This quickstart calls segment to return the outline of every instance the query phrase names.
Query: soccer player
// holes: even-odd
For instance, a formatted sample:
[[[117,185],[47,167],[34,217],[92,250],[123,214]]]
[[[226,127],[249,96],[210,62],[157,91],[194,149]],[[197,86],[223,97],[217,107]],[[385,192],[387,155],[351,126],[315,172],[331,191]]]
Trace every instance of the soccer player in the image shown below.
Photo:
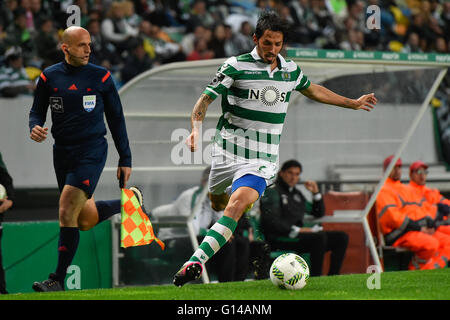
[[[87,230],[115,214],[120,212],[121,206],[120,200],[94,201],[93,194],[105,164],[107,155],[106,127],[103,119],[105,114],[119,157],[117,176],[125,188],[131,173],[131,154],[121,102],[109,71],[101,67],[88,63],[91,50],[91,41],[89,32],[82,27],[72,26],[63,31],[61,48],[65,57],[64,61],[46,68],[40,75],[29,117],[30,138],[37,142],[42,142],[47,138],[48,128],[44,126],[49,105],[52,116],[52,135],[54,139],[53,153],[54,167],[60,192],[59,207],[59,220],[60,230],[58,248],[58,260],[55,272],[49,275],[49,279],[42,282],[35,282],[32,287],[36,291],[57,291],[64,290],[64,282],[67,268],[71,263],[78,247],[79,237],[79,230]],[[137,188],[131,187],[138,199],[142,203],[142,194]]]
[[[191,121],[192,130],[186,141],[192,152],[196,150],[200,129],[208,107],[221,93],[222,97],[222,115],[217,126],[218,130],[212,150],[212,167],[209,178],[209,188],[211,193],[212,207],[217,211],[224,209],[224,214],[211,228],[201,244],[191,257],[174,276],[174,285],[179,286],[199,278],[202,272],[204,264],[226,243],[233,233],[240,218],[246,209],[252,206],[276,176],[279,141],[287,111],[288,104],[292,91],[297,91],[316,101],[356,110],[371,111],[377,101],[373,93],[364,95],[357,99],[352,99],[341,96],[317,84],[312,84],[294,62],[283,58],[280,53],[286,38],[286,25],[276,13],[268,11],[261,14],[258,20],[253,40],[256,45],[252,52],[227,59],[196,103],[192,112]],[[231,196],[226,192],[231,190]]]

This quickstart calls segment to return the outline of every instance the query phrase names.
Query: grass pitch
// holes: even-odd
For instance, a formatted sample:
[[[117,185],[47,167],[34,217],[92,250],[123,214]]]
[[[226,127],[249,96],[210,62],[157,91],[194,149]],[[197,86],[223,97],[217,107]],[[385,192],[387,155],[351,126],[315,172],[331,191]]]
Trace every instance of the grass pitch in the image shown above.
[[[379,274],[379,289],[369,289],[366,283],[377,284],[374,274],[361,274],[315,277],[310,278],[306,287],[297,291],[283,290],[276,287],[268,280],[222,283],[200,284],[188,284],[180,288],[170,285],[113,288],[115,289],[99,289],[79,290],[50,293],[32,293],[0,295],[0,300],[248,300],[384,300],[450,300],[450,268],[436,270],[387,272]]]

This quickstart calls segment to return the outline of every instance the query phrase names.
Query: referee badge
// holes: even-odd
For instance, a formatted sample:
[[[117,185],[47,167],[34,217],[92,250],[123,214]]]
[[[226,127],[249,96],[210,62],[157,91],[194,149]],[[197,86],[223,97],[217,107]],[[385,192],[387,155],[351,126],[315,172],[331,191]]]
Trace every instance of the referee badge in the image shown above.
[[[88,96],[83,96],[83,105],[84,109],[88,112],[90,112],[95,108],[96,102],[96,95],[86,95]]]

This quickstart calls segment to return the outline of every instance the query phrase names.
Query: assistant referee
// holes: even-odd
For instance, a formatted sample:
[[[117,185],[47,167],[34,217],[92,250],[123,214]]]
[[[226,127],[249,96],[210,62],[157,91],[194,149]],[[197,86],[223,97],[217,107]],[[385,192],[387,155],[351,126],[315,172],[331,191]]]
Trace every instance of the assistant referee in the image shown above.
[[[123,178],[125,188],[131,173],[132,159],[121,101],[109,71],[102,67],[89,63],[91,40],[89,32],[82,27],[72,26],[63,31],[61,48],[65,56],[65,60],[47,68],[40,74],[33,103],[29,116],[30,138],[39,143],[47,138],[48,128],[44,126],[49,105],[53,122],[51,132],[54,139],[53,151],[54,167],[60,192],[59,207],[59,220],[60,230],[58,248],[58,260],[55,272],[49,275],[49,279],[42,282],[35,282],[32,287],[36,291],[57,291],[64,290],[64,282],[67,269],[70,265],[77,250],[79,239],[79,230],[87,230],[120,211],[120,200],[94,201],[93,194],[105,164],[107,156],[106,126],[104,120],[105,116],[119,156],[117,179]]]

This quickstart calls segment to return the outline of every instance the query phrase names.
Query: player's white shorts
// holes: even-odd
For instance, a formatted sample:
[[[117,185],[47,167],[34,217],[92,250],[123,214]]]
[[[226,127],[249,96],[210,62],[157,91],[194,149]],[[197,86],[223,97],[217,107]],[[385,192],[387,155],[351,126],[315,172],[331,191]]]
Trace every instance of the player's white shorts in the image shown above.
[[[217,148],[212,148],[216,150],[212,154],[211,170],[209,177],[209,191],[213,194],[221,194],[225,192],[230,192],[231,186],[234,181],[247,174],[250,174],[264,178],[266,182],[266,186],[272,184],[276,177],[278,168],[278,164],[258,159],[255,159],[250,162],[245,161],[238,158],[228,156],[221,152],[217,152]]]

